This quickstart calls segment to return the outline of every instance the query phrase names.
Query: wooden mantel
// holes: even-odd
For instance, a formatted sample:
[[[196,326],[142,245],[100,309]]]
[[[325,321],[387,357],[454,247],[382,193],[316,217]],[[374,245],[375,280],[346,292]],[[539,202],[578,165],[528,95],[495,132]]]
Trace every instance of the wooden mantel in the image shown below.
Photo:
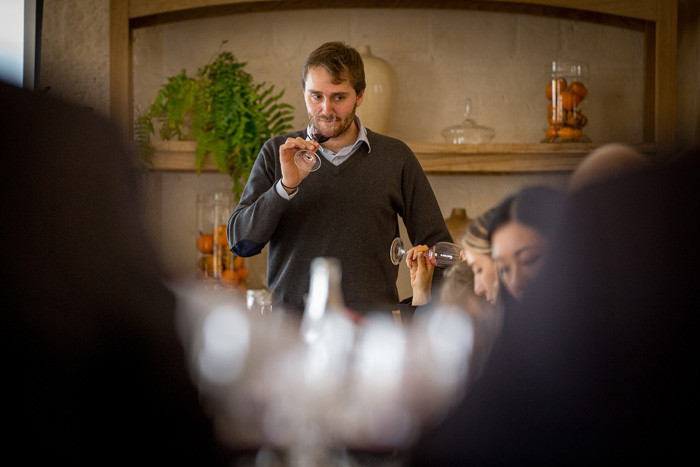
[[[591,21],[643,30],[645,37],[643,143],[636,147],[642,152],[662,159],[675,155],[677,46],[677,0],[487,0],[473,1],[443,0],[420,1],[412,0],[377,2],[366,0],[347,0],[341,4],[323,0],[263,0],[241,1],[205,0],[110,0],[110,111],[112,119],[121,126],[125,139],[132,139],[132,66],[131,31],[136,28],[182,20],[255,11],[269,11],[305,8],[455,8],[533,14]],[[409,143],[427,173],[488,173],[569,171],[573,169],[583,156],[596,146],[582,143],[540,144],[504,144],[452,145],[416,142]],[[192,142],[167,142],[158,147],[154,160],[155,168],[161,170],[194,170],[194,147]]]
[[[476,144],[454,145],[438,143],[407,143],[413,151],[427,174],[450,174],[523,173],[568,172],[576,168],[583,158],[599,145],[587,143],[570,143]],[[195,154],[196,141],[155,141],[154,145],[156,149],[153,159],[154,170],[188,172],[196,171]],[[633,145],[637,150],[651,158],[656,155],[656,145],[652,143]],[[202,172],[214,172],[219,171],[213,163],[206,160]]]

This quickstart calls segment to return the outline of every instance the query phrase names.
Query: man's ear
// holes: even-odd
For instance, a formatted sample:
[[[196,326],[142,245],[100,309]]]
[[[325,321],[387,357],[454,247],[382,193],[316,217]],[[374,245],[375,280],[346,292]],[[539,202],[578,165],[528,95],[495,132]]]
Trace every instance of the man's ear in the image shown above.
[[[356,107],[359,107],[361,104],[362,103],[365,90],[363,90],[357,95],[356,100]]]

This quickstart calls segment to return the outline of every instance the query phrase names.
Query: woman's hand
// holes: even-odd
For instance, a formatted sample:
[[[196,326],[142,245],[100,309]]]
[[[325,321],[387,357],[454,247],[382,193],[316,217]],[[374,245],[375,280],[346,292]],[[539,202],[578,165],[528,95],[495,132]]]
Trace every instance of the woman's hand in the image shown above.
[[[410,278],[413,294],[412,305],[417,306],[426,304],[431,301],[431,290],[434,268],[426,259],[425,255],[429,248],[425,245],[420,245],[410,249],[405,256],[406,263],[410,270]]]

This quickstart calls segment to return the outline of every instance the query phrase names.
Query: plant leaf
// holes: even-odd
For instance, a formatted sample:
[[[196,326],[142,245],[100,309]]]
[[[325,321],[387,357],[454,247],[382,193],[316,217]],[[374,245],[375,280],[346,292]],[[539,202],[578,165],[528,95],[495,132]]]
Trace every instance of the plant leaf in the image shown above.
[[[264,83],[255,83],[251,75],[245,71],[246,62],[238,62],[230,51],[220,51],[211,62],[198,69],[194,77],[188,76],[185,70],[174,76],[168,78],[151,105],[136,118],[135,133],[139,155],[144,162],[151,161],[154,151],[150,138],[158,132],[162,140],[187,138],[190,131],[197,143],[195,154],[197,173],[201,173],[207,157],[211,157],[219,171],[229,175],[233,183],[232,191],[238,200],[257,156],[265,141],[271,137],[291,131],[294,106],[281,101],[285,89],[275,94],[275,86]]]

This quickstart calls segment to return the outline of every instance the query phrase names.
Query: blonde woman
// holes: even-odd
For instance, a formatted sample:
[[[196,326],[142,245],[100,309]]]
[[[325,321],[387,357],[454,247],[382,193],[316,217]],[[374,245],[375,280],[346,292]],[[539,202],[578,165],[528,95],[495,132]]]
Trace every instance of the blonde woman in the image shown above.
[[[469,224],[467,231],[460,244],[464,247],[461,253],[462,260],[467,263],[473,274],[473,290],[475,294],[486,299],[489,304],[495,304],[498,296],[498,279],[496,270],[491,258],[491,247],[488,236],[488,226],[494,214],[494,209],[490,209]],[[410,249],[405,258],[406,263],[409,268],[413,294],[411,304],[415,306],[425,305],[431,301],[431,290],[434,268],[424,257],[430,247],[424,245],[419,245]]]
[[[463,242],[462,259],[468,264],[472,271],[474,276],[474,291],[477,295],[482,296],[492,305],[496,303],[498,292],[498,278],[496,269],[491,258],[491,246],[488,233],[489,224],[494,215],[495,209],[492,208],[471,222],[464,237]]]

